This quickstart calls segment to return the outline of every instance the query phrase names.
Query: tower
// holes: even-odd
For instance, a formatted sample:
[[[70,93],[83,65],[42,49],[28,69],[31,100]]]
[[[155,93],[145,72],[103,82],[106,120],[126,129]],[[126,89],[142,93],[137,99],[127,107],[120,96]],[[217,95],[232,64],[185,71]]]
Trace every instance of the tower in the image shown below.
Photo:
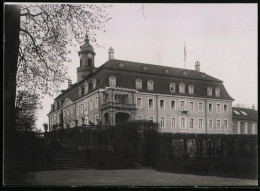
[[[77,82],[81,81],[84,77],[93,72],[93,71],[95,67],[94,62],[94,58],[96,53],[95,53],[93,48],[89,43],[89,39],[87,34],[86,33],[85,43],[80,47],[80,51],[78,52],[80,59],[80,67],[77,68]]]

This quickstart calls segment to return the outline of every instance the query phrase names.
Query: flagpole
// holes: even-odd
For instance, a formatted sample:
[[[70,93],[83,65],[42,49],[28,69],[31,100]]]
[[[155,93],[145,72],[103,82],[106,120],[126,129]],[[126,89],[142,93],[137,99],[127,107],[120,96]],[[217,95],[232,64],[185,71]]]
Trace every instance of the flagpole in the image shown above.
[[[186,69],[186,53],[185,40],[184,43],[184,69]]]

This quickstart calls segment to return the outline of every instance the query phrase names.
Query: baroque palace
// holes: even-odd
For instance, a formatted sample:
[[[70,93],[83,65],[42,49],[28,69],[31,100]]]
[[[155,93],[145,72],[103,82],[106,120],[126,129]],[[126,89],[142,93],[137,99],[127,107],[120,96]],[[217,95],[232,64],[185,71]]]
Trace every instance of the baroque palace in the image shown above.
[[[234,100],[228,93],[223,84],[223,81],[208,75],[200,71],[200,66],[199,62],[195,62],[195,70],[190,70],[126,61],[114,59],[114,50],[110,48],[108,54],[109,60],[97,69],[95,66],[95,53],[93,48],[89,43],[88,37],[86,34],[85,44],[82,45],[78,53],[80,57],[80,67],[77,68],[77,82],[73,85],[70,80],[67,90],[62,90],[61,94],[55,98],[48,115],[49,119],[49,130],[52,130],[54,125],[58,125],[63,124],[65,128],[79,126],[83,124],[90,125],[114,125],[131,120],[148,120],[159,123],[161,132],[190,133],[229,134],[233,133],[232,124],[232,103]]]

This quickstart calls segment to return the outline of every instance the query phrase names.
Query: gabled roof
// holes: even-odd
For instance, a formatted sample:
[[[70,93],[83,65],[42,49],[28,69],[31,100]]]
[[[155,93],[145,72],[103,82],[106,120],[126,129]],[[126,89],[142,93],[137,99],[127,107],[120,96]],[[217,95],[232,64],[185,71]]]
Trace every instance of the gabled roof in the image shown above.
[[[258,121],[258,111],[257,111],[253,109],[246,108],[232,107],[233,115],[233,119],[240,120],[247,120]],[[247,115],[244,115],[245,114]]]

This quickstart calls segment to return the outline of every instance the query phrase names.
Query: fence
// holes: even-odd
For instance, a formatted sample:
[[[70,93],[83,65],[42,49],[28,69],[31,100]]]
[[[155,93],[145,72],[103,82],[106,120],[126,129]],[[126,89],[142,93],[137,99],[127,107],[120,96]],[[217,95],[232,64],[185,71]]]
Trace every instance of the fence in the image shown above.
[[[258,147],[257,142],[257,135],[239,135],[207,134],[183,134],[161,133],[160,136],[160,159],[166,160],[170,159],[189,158],[216,158],[239,157],[253,157],[257,156],[257,151]]]
[[[114,154],[120,157],[130,165],[128,166],[134,166],[137,162],[149,166],[155,166],[159,159],[163,160],[197,158],[219,158],[242,157],[256,157],[258,148],[257,141],[257,135],[234,135],[212,134],[184,134],[162,133],[158,133],[158,127],[154,124],[149,122],[141,123],[135,123],[137,122],[114,127],[81,127],[66,129],[54,130],[46,135],[46,139],[50,139],[55,140],[60,146],[69,151],[76,152],[83,152],[90,153],[101,152]]]

